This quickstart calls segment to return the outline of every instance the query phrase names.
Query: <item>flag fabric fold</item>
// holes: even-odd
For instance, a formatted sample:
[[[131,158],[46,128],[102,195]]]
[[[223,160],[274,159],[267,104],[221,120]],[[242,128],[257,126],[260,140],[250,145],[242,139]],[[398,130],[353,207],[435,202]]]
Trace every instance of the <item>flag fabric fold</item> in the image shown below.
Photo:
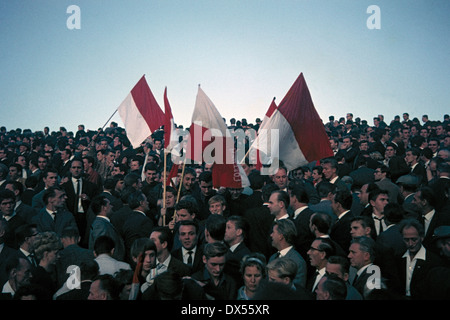
[[[119,114],[123,122],[127,136],[134,148],[139,147],[143,141],[147,138],[156,130],[164,124],[165,118],[164,113],[158,104],[152,93],[144,75],[133,88],[118,108]]]
[[[271,116],[261,127],[258,132],[258,136],[252,144],[252,148],[256,148],[262,153],[276,157],[281,160],[288,170],[292,170],[307,164],[333,155],[323,123],[318,114],[315,108],[303,74],[301,73]]]
[[[247,177],[240,164],[237,163],[234,143],[234,139],[220,114],[213,103],[199,86],[189,134],[189,138],[186,149],[186,158],[196,163],[213,163],[212,172],[213,186],[216,188],[222,187],[237,188],[242,188],[250,185]]]

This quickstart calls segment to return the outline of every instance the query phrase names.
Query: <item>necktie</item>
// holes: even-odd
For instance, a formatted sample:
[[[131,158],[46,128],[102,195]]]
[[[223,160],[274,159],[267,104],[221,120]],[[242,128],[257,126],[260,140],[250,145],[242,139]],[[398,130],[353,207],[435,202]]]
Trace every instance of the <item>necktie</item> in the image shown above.
[[[188,259],[187,261],[188,265],[192,266],[193,262],[193,260],[192,256],[193,252],[192,251],[188,251]]]
[[[30,261],[33,266],[37,266],[37,262],[34,254],[32,253],[28,256]]]
[[[80,212],[81,202],[80,194],[81,192],[81,188],[80,179],[77,179],[76,182],[77,187],[76,190],[77,194],[76,199],[77,199],[76,203],[75,212]]]
[[[275,257],[275,259],[280,258],[281,254],[280,251],[278,251]]]
[[[375,217],[376,221],[377,219],[379,223],[379,233],[378,233],[379,235],[382,231],[383,233],[383,226],[382,222],[384,218],[379,218]]]

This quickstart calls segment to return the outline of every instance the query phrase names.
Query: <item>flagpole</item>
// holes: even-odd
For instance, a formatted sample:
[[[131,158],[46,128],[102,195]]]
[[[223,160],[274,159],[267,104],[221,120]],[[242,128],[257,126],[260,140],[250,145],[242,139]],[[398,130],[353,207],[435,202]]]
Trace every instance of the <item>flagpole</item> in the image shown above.
[[[180,179],[176,203],[180,202],[179,201],[180,194],[181,192],[181,188],[183,183],[184,169],[185,171],[186,158],[185,158],[183,163],[181,177]],[[176,216],[176,211],[175,209],[173,217],[173,221],[175,222]]]
[[[167,168],[166,162],[167,154],[167,150],[168,149],[164,148],[164,160],[163,165],[164,163],[163,176],[163,209],[166,209],[166,166]],[[166,216],[167,212],[165,212],[165,213],[163,216],[163,226],[167,225],[166,224]]]
[[[102,128],[102,131],[108,123],[117,112],[119,108],[118,107],[106,122]]]

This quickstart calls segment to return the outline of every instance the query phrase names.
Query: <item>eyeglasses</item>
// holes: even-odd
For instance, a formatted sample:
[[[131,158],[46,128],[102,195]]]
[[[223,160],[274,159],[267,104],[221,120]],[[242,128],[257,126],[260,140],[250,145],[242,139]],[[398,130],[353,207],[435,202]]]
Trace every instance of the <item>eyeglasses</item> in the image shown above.
[[[317,248],[315,248],[311,246],[310,249],[310,250],[322,252],[324,250],[321,250]]]

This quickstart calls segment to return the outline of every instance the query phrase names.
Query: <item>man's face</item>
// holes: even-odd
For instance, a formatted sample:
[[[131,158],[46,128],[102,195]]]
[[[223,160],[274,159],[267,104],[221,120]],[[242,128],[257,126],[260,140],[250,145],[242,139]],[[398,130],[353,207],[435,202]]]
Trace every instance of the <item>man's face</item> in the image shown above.
[[[38,160],[38,166],[40,170],[45,170],[45,169],[47,166],[48,162],[46,158],[39,157]]]
[[[145,170],[146,179],[147,183],[151,183],[156,181],[157,177],[157,173],[156,170],[147,170],[146,172]]]
[[[224,211],[226,207],[220,202],[213,202],[209,205],[209,209],[211,213],[212,214],[216,214],[223,215]]]
[[[282,202],[278,201],[278,194],[274,193],[272,193],[269,199],[268,207],[272,215],[277,216],[282,209]]]
[[[10,216],[13,214],[15,206],[15,199],[11,199],[5,198],[7,199],[3,199],[0,204],[0,209],[3,216]]]
[[[200,181],[200,187],[202,195],[206,197],[212,194],[213,187],[212,186],[212,181]]]
[[[439,249],[442,256],[448,259],[450,259],[450,238],[445,238],[447,239],[441,239],[437,240],[436,244],[438,249]]]
[[[426,129],[421,129],[420,131],[420,135],[425,138],[428,138],[429,134],[428,135],[428,130]]]
[[[383,178],[383,174],[381,168],[376,168],[374,172],[374,177],[375,181],[379,181]]]
[[[238,230],[236,229],[236,225],[234,221],[227,221],[226,225],[226,229],[224,239],[225,242],[230,243],[234,241],[238,236]]]
[[[163,243],[162,244],[159,238],[161,232],[157,231],[155,231],[151,233],[150,238],[155,244],[157,249],[157,253],[161,252],[165,247],[165,242]]]
[[[421,198],[421,192],[420,190],[416,192],[413,197],[412,203],[418,207],[422,212],[425,206],[425,204],[424,202]]]
[[[19,156],[17,159],[16,163],[20,164],[21,165],[25,168],[26,166],[26,158],[23,156]]]
[[[181,225],[179,229],[179,238],[182,245],[185,249],[189,250],[195,247],[197,243],[198,236],[197,235],[196,229],[194,226],[190,225]]]
[[[363,236],[367,236],[370,232],[370,229],[368,228],[364,228],[361,223],[360,221],[353,221],[352,223],[351,221],[350,232],[352,238]]]
[[[437,151],[439,147],[439,145],[437,141],[432,140],[432,142],[431,140],[428,144],[428,146],[432,151],[433,153],[437,152]]]
[[[190,190],[192,187],[195,181],[195,176],[191,174],[185,174],[183,178],[183,184],[186,190]]]
[[[388,146],[385,151],[385,158],[388,159],[392,158],[395,154],[395,150],[392,146]]]
[[[388,204],[389,200],[388,195],[386,194],[379,194],[376,198],[375,200],[371,200],[370,203],[374,209],[375,210],[379,213],[381,213],[384,211],[384,207]]]
[[[402,232],[403,240],[406,246],[410,253],[414,255],[420,250],[422,243],[423,238],[420,237],[417,229],[413,227],[405,227]]]
[[[417,158],[411,151],[407,151],[405,155],[405,161],[408,165],[412,165],[416,163],[417,162]]]
[[[12,166],[10,167],[9,168],[9,175],[11,180],[17,180],[15,179],[19,178],[19,173],[17,167]]]
[[[272,241],[272,245],[274,248],[278,248],[279,247],[278,245],[281,241],[283,239],[283,235],[279,232],[278,227],[277,225],[274,225],[273,229],[272,227],[272,232],[270,235]]]
[[[331,139],[329,140],[331,149],[334,150],[338,148],[338,144],[336,143],[334,139]]]
[[[72,177],[76,178],[80,178],[83,172],[83,165],[81,161],[75,160],[71,163],[70,171],[72,175]]]
[[[218,278],[222,275],[225,265],[226,260],[225,256],[217,257],[212,257],[208,259],[204,256],[203,261],[207,270],[211,276],[212,277],[217,279]]]
[[[131,161],[130,164],[130,171],[134,171],[139,170],[140,167],[139,162],[140,161]]]
[[[228,189],[232,200],[238,200],[241,195],[243,191],[243,188],[230,188]]]
[[[29,284],[32,277],[31,269],[31,265],[28,260],[24,259],[21,258],[19,267],[15,269],[14,274],[14,279],[16,283],[17,286],[25,285]]]
[[[360,246],[358,243],[354,243],[350,245],[348,258],[349,258],[351,266],[355,267],[358,270],[366,264],[367,254],[369,254],[365,252],[360,250]]]
[[[351,142],[350,138],[344,138],[342,144],[342,148],[345,149],[349,148],[351,146]]]
[[[55,192],[55,196],[53,197],[49,197],[48,202],[55,208],[60,208],[64,207],[66,198],[66,194],[64,191],[60,190],[56,190]]]
[[[153,250],[148,250],[144,252],[143,263],[143,271],[149,272],[151,269],[156,267],[156,252]]]
[[[319,249],[321,242],[320,240],[314,240],[311,245],[309,250],[307,252],[308,258],[309,256],[311,266],[315,267],[319,267],[321,263],[325,256],[325,253]]]
[[[288,179],[286,171],[283,169],[279,169],[275,175],[273,177],[273,182],[281,189],[285,189],[287,185],[288,181]]]
[[[331,274],[335,274],[339,277],[345,281],[349,280],[348,279],[348,274],[345,273],[344,274],[340,265],[336,263],[336,264],[328,262],[326,266],[326,273]]]
[[[176,219],[177,223],[178,221],[189,220],[194,220],[195,214],[193,215],[188,212],[189,211],[185,209],[181,209],[177,211],[177,215]]]
[[[326,179],[332,179],[335,175],[336,173],[336,169],[331,167],[333,166],[332,165],[328,163],[324,163],[322,166],[323,170],[323,174]]]
[[[57,182],[58,178],[58,174],[54,172],[48,172],[47,177],[45,178],[43,178],[44,183],[47,188],[55,186]]]

